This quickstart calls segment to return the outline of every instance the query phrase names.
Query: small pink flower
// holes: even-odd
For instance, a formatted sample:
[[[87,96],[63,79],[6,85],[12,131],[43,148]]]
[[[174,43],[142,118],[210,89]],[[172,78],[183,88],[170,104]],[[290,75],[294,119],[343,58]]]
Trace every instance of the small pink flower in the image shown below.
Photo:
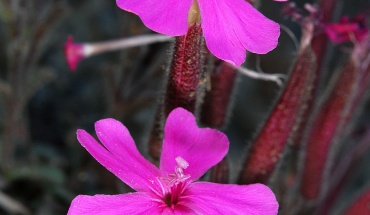
[[[84,48],[82,44],[75,43],[73,42],[73,38],[72,36],[68,36],[67,40],[64,45],[64,54],[66,58],[69,68],[73,71],[75,71],[77,67],[77,65],[84,57]]]
[[[267,18],[251,5],[244,0],[181,0],[181,4],[178,0],[116,0],[117,4],[122,9],[137,14],[142,20],[146,26],[154,31],[171,36],[180,36],[186,34],[189,26],[188,18],[192,20],[190,17],[200,13],[200,21],[207,46],[211,53],[217,57],[238,66],[245,62],[246,50],[259,54],[264,54],[274,49],[277,45],[280,32],[279,25]]]
[[[278,204],[272,191],[266,186],[261,184],[241,185],[220,184],[205,182],[195,182],[210,168],[222,160],[228,150],[229,144],[227,137],[222,133],[214,129],[197,127],[195,117],[189,112],[179,107],[170,113],[165,126],[165,133],[159,169],[143,157],[138,151],[133,140],[125,126],[113,119],[106,119],[96,122],[95,126],[96,134],[103,145],[99,144],[90,134],[83,130],[77,130],[78,140],[95,159],[124,182],[137,192],[133,193],[114,195],[97,195],[93,196],[79,195],[72,202],[67,215],[117,215],[128,214],[132,215],[145,214],[229,214],[276,215],[278,208]]]
[[[136,36],[129,38],[123,38],[116,40],[112,40],[103,42],[93,43],[73,43],[73,37],[70,35],[64,45],[64,54],[68,65],[72,71],[75,71],[79,62],[83,59],[101,53],[123,49],[138,46],[150,44],[158,42],[167,42],[172,38],[168,36],[153,34],[148,35],[144,35]]]
[[[334,23],[326,24],[325,27],[325,31],[331,41],[337,43],[347,42],[355,40],[355,41],[360,42],[364,40],[367,36],[369,34],[369,30],[366,24],[366,17],[363,15],[361,15],[351,19],[347,16],[342,17],[338,23]]]

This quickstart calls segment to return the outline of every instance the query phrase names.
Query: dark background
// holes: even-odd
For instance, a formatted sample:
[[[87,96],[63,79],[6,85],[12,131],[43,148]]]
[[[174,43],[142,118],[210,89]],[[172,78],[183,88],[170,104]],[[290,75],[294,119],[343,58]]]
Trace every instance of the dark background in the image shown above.
[[[41,52],[31,67],[26,61],[22,64],[30,70],[15,88],[22,88],[27,93],[26,83],[38,83],[38,87],[26,97],[22,110],[18,113],[19,121],[16,127],[24,129],[15,145],[12,168],[0,168],[0,192],[21,204],[32,214],[42,215],[55,214],[66,214],[72,199],[79,194],[112,194],[127,191],[127,187],[96,162],[77,142],[75,132],[80,127],[92,133],[95,121],[103,118],[112,117],[120,120],[127,126],[140,149],[145,155],[148,135],[154,119],[155,109],[163,88],[164,67],[168,57],[169,43],[156,44],[103,54],[80,61],[77,71],[73,72],[68,68],[63,53],[63,45],[68,35],[73,35],[75,42],[97,42],[131,36],[152,33],[142,23],[136,15],[120,10],[116,5],[114,0],[88,0],[52,1],[28,0],[34,2],[33,10],[26,6],[10,17],[30,17],[25,26],[21,27],[13,24],[7,27],[9,15],[0,9],[0,78],[5,82],[10,81],[9,77],[16,72],[11,65],[18,65],[23,62],[13,56],[12,42],[21,38],[25,44],[34,44],[35,40],[43,42],[35,48]],[[275,83],[256,80],[240,75],[237,90],[233,98],[233,104],[228,125],[225,130],[231,142],[230,157],[232,161],[231,178],[235,179],[241,164],[242,157],[253,136],[269,113],[280,89]],[[261,62],[261,69],[267,73],[288,73],[297,52],[292,39],[282,31],[278,47],[268,54],[261,56],[249,55],[246,64],[248,68],[256,69],[257,57]],[[268,0],[262,0],[260,9],[266,16],[288,27],[299,39],[301,27],[280,13],[282,4]],[[325,78],[329,79],[341,65],[346,55],[346,44],[341,46],[330,44],[330,56],[325,65],[328,69]],[[364,9],[363,4],[369,6],[369,1],[342,1],[343,6],[336,16],[338,20],[341,14],[353,15]],[[369,178],[365,160],[352,186],[348,188],[349,195],[353,195]],[[45,23],[43,38],[28,37],[27,33],[22,34],[10,33],[15,29],[21,28],[32,29],[39,23]],[[0,102],[0,139],[5,137],[8,112],[6,108],[8,100],[3,98]],[[369,107],[365,112],[358,114],[359,130],[369,125]],[[59,7],[55,20],[43,18],[42,14]],[[0,214],[12,214],[3,207],[0,203]],[[26,94],[21,93],[13,96],[15,100]],[[298,7],[308,1],[297,1]]]

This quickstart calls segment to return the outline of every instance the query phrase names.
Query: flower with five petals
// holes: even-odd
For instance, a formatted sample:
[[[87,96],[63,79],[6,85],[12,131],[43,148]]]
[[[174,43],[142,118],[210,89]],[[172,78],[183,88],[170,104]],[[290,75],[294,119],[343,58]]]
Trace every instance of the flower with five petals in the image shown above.
[[[95,159],[129,186],[138,192],[115,195],[97,195],[93,196],[79,195],[72,202],[67,215],[120,215],[127,214],[131,215],[144,214],[230,214],[277,215],[278,204],[272,191],[266,186],[261,184],[243,185],[220,184],[205,182],[195,182],[210,168],[222,160],[228,150],[229,144],[227,137],[221,132],[208,128],[198,128],[194,116],[189,112],[181,108],[177,108],[170,113],[165,126],[165,133],[159,169],[143,157],[137,149],[133,140],[125,126],[113,119],[106,119],[96,122],[95,129],[98,137],[102,145],[84,130],[77,130],[78,140]]]

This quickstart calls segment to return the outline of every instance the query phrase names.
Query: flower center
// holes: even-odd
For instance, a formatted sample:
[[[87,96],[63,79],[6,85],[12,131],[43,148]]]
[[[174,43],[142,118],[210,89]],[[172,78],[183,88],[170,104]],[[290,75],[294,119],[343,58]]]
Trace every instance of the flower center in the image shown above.
[[[184,174],[184,170],[190,165],[180,156],[179,156],[175,158],[177,166],[176,164],[175,168],[174,173],[168,174],[168,176],[166,177],[160,177],[159,179],[162,190],[164,195],[163,196],[163,200],[166,204],[168,207],[172,207],[172,208],[177,204],[186,184],[185,181],[191,177],[192,176]]]
[[[197,0],[194,0],[192,5],[189,11],[188,18],[188,24],[190,25],[195,23],[199,23],[201,18],[200,15],[200,11],[199,6]]]

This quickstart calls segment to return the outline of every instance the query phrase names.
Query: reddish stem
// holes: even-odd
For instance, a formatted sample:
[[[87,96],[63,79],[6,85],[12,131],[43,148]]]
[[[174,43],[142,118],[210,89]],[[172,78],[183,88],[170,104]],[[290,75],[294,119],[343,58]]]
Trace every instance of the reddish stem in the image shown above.
[[[281,157],[286,144],[293,131],[299,117],[307,100],[310,96],[314,71],[316,67],[314,55],[310,47],[306,47],[298,57],[294,67],[289,81],[282,95],[267,121],[265,125],[260,132],[253,143],[239,179],[239,183],[243,184],[260,183],[266,183],[272,173]]]
[[[184,108],[191,112],[195,111],[196,98],[201,68],[201,54],[202,32],[201,26],[197,24],[190,26],[187,34],[176,39],[173,58],[171,63],[170,70],[165,98],[165,114],[166,116],[174,109],[178,107]]]
[[[186,35],[177,37],[174,46],[173,56],[170,64],[166,90],[164,100],[164,104],[160,104],[156,114],[154,125],[151,132],[149,143],[149,153],[155,162],[159,160],[161,144],[163,135],[163,121],[174,108],[181,107],[194,113],[196,105],[197,92],[202,69],[201,59],[202,59],[201,53],[202,49],[202,30],[200,24],[191,25]]]
[[[308,138],[302,181],[300,188],[301,193],[305,198],[310,200],[318,198],[320,194],[324,177],[324,173],[328,171],[327,163],[330,153],[331,144],[343,131],[343,123],[344,115],[348,109],[351,101],[353,101],[354,93],[359,80],[358,69],[355,63],[352,60],[346,64],[337,82],[327,100],[322,105],[314,119]]]
[[[346,211],[344,214],[345,215],[362,215],[369,214],[370,212],[369,201],[370,203],[370,189],[368,189],[368,190],[361,194],[352,204]]]
[[[201,122],[207,126],[217,128],[222,128],[225,124],[227,117],[228,110],[231,100],[231,96],[234,88],[236,76],[236,71],[227,63],[217,59],[215,70],[211,73],[210,82],[211,89],[207,92],[204,99],[204,103],[202,107],[201,116]]]

